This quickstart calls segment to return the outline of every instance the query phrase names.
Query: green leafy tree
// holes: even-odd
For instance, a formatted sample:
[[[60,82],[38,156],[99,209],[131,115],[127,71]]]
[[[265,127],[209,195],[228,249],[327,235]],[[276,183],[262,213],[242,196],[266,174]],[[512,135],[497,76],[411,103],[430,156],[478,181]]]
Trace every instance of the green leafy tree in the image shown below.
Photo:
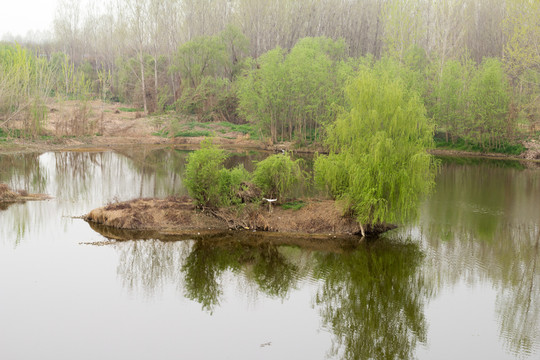
[[[256,168],[253,174],[253,181],[262,191],[264,196],[268,198],[276,198],[282,201],[286,199],[297,184],[301,183],[304,178],[304,175],[300,167],[300,159],[293,161],[288,154],[277,154],[268,157],[256,164]]]
[[[284,73],[282,65],[285,55],[283,49],[277,47],[259,57],[256,62],[252,59],[249,63],[251,70],[246,72],[245,76],[239,78],[237,82],[239,105],[239,112],[246,120],[258,124],[261,129],[269,136],[273,142],[276,142],[278,137],[278,123],[281,123],[282,112],[285,107],[285,100],[282,94],[285,87],[284,77]]]
[[[220,206],[226,206],[237,205],[241,203],[242,200],[238,197],[238,193],[251,177],[250,173],[241,164],[231,169],[224,168],[219,171],[219,180]]]
[[[241,31],[238,27],[229,24],[219,35],[221,41],[224,45],[229,60],[224,63],[225,71],[225,76],[231,80],[239,74],[242,68],[244,61],[247,57],[249,52],[249,40]]]
[[[425,115],[425,109],[420,99],[414,92],[406,90],[401,80],[394,77],[387,73],[377,73],[365,68],[350,84],[346,90],[351,109],[341,114],[333,125],[329,126],[327,142],[330,150],[330,156],[318,156],[315,162],[315,180],[317,184],[328,189],[333,197],[341,201],[345,211],[351,214],[362,224],[403,221],[416,213],[418,199],[433,188],[438,163],[425,150],[433,145],[433,126]],[[339,169],[337,175],[334,169]]]
[[[184,89],[182,95],[175,103],[176,108],[179,113],[196,115],[198,121],[204,122],[209,121],[228,121],[234,123],[238,123],[237,108],[237,98],[230,81],[226,78],[217,78],[206,76],[201,81],[196,87]]]
[[[435,102],[433,109],[433,116],[436,123],[445,133],[446,139],[446,143],[450,141],[455,142],[457,136],[461,134],[466,114],[468,99],[468,74],[465,67],[457,60],[449,60],[444,64],[440,80],[435,86],[434,92]]]
[[[470,123],[468,127],[471,131],[467,134],[469,141],[485,149],[499,148],[504,145],[505,139],[512,139],[515,125],[514,120],[508,116],[509,98],[509,92],[507,80],[500,60],[493,58],[487,58],[482,63],[472,79],[469,91],[470,111],[469,117]]]
[[[279,140],[298,140],[302,142],[318,138],[323,124],[333,121],[336,115],[336,105],[344,105],[343,83],[352,75],[354,67],[353,63],[347,59],[345,44],[341,41],[335,41],[323,37],[319,38],[303,38],[291,50],[289,54],[279,47],[269,51],[250,63],[250,69],[237,82],[240,114],[250,121],[260,124],[261,130],[275,142]]]
[[[175,73],[179,73],[180,77],[185,81],[188,87],[197,87],[205,76],[217,76],[221,74],[225,65],[230,61],[227,55],[226,48],[219,36],[200,36],[191,41],[185,43],[179,47],[176,53],[175,62],[171,70]]]

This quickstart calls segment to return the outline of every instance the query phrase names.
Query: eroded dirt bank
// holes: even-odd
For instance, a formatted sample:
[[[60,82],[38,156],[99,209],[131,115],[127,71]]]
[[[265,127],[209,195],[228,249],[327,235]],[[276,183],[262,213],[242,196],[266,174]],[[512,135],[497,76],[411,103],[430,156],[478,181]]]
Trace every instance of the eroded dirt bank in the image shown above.
[[[93,210],[84,217],[85,221],[118,229],[150,231],[154,233],[165,235],[186,235],[203,232],[208,233],[242,229],[249,230],[297,234],[329,236],[349,236],[360,233],[360,226],[354,219],[343,217],[333,201],[329,200],[313,201],[299,210],[285,209],[275,205],[271,210],[267,206],[259,207],[252,205],[247,205],[241,210],[231,209],[205,210],[201,211],[195,208],[191,199],[187,197],[171,198],[164,199],[145,198],[110,204]],[[376,227],[367,227],[366,234],[372,234],[381,233],[395,227],[388,225],[381,225]]]

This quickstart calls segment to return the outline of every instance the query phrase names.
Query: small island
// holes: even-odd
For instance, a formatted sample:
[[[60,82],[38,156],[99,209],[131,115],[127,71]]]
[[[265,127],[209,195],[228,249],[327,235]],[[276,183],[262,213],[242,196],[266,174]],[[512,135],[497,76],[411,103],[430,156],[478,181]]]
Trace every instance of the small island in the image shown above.
[[[50,199],[50,196],[43,194],[30,194],[25,190],[14,190],[10,188],[7,184],[0,183],[0,205],[8,205],[13,203],[29,201],[38,200],[43,200]]]
[[[358,234],[364,236],[381,233],[396,226],[387,225],[401,222],[415,215],[420,197],[432,190],[439,163],[425,151],[433,145],[433,126],[426,117],[422,103],[389,74],[381,74],[365,71],[349,84],[347,90],[351,110],[342,112],[334,124],[326,129],[328,155],[316,155],[312,174],[307,174],[301,159],[293,160],[290,154],[284,151],[256,163],[254,172],[250,173],[242,165],[232,168],[223,166],[228,154],[209,139],[202,141],[200,149],[190,154],[186,166],[183,180],[190,197],[162,199],[140,199],[108,205],[92,211],[84,217],[87,221],[122,229],[165,231],[224,231],[232,229],[275,231],[285,233],[319,234],[333,236]],[[298,188],[317,187],[325,199],[298,200]],[[294,204],[295,210],[283,208],[288,204]],[[371,99],[368,104],[361,99]]]
[[[360,225],[354,218],[344,216],[332,200],[314,200],[304,204],[300,209],[286,208],[279,206],[275,206],[270,210],[265,206],[256,207],[249,206],[238,212],[235,208],[207,209],[201,210],[196,207],[196,203],[191,197],[171,197],[164,199],[144,198],[109,204],[91,211],[83,218],[90,223],[102,225],[118,229],[146,231],[150,231],[158,235],[186,235],[215,234],[235,230],[242,230],[275,232],[294,235],[319,235],[325,237],[343,237],[362,234]],[[366,235],[376,235],[396,227],[392,225],[380,224],[376,226],[370,226],[365,229]]]

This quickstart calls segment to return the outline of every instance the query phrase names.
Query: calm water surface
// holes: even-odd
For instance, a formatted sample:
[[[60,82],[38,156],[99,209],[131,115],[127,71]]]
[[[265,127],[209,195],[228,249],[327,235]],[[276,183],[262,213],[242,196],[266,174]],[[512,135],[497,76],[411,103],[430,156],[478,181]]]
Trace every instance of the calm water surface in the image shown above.
[[[444,160],[435,195],[422,203],[420,219],[380,238],[363,243],[347,241],[326,242],[300,241],[284,238],[265,241],[250,232],[221,238],[177,241],[147,240],[111,241],[77,217],[109,202],[143,196],[163,196],[186,193],[181,178],[187,153],[172,149],[126,149],[121,152],[86,153],[70,152],[0,156],[0,180],[16,188],[53,195],[53,200],[0,207],[0,359],[540,359],[540,171],[513,162]],[[243,162],[248,169],[261,154],[234,154],[229,164]]]

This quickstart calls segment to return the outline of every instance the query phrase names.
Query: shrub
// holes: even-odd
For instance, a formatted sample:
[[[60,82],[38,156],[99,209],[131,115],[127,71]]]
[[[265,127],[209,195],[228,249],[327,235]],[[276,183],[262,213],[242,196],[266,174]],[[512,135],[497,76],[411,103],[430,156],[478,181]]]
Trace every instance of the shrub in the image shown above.
[[[296,185],[302,182],[304,178],[304,174],[300,167],[300,160],[293,161],[288,154],[277,154],[269,157],[257,163],[253,176],[253,181],[261,190],[264,196],[268,198],[276,198],[283,202]]]
[[[201,144],[201,149],[190,154],[187,161],[184,181],[188,190],[189,195],[194,198],[199,206],[204,206],[215,207],[220,205],[220,172],[223,167],[223,163],[226,157],[225,152],[214,145],[210,139],[206,139]]]
[[[187,162],[185,176],[184,180],[189,193],[196,201],[199,206],[216,207],[236,205],[240,204],[242,200],[239,194],[244,184],[248,182],[250,178],[250,174],[240,165],[232,169],[228,169],[224,168],[223,163],[227,156],[223,150],[218,148],[212,144],[211,140],[207,139],[201,143],[201,148],[190,155]]]
[[[192,115],[196,115],[199,122],[226,121],[237,122],[238,118],[236,113],[237,105],[237,99],[235,94],[231,89],[231,84],[229,80],[225,79],[217,79],[210,77],[204,77],[200,83],[195,87],[188,87],[184,89],[182,95],[175,104],[178,113]]]
[[[219,175],[219,182],[220,204],[222,206],[228,206],[241,204],[242,200],[239,194],[243,188],[244,184],[248,182],[251,176],[249,172],[245,169],[243,165],[240,165],[232,169],[221,169]]]

